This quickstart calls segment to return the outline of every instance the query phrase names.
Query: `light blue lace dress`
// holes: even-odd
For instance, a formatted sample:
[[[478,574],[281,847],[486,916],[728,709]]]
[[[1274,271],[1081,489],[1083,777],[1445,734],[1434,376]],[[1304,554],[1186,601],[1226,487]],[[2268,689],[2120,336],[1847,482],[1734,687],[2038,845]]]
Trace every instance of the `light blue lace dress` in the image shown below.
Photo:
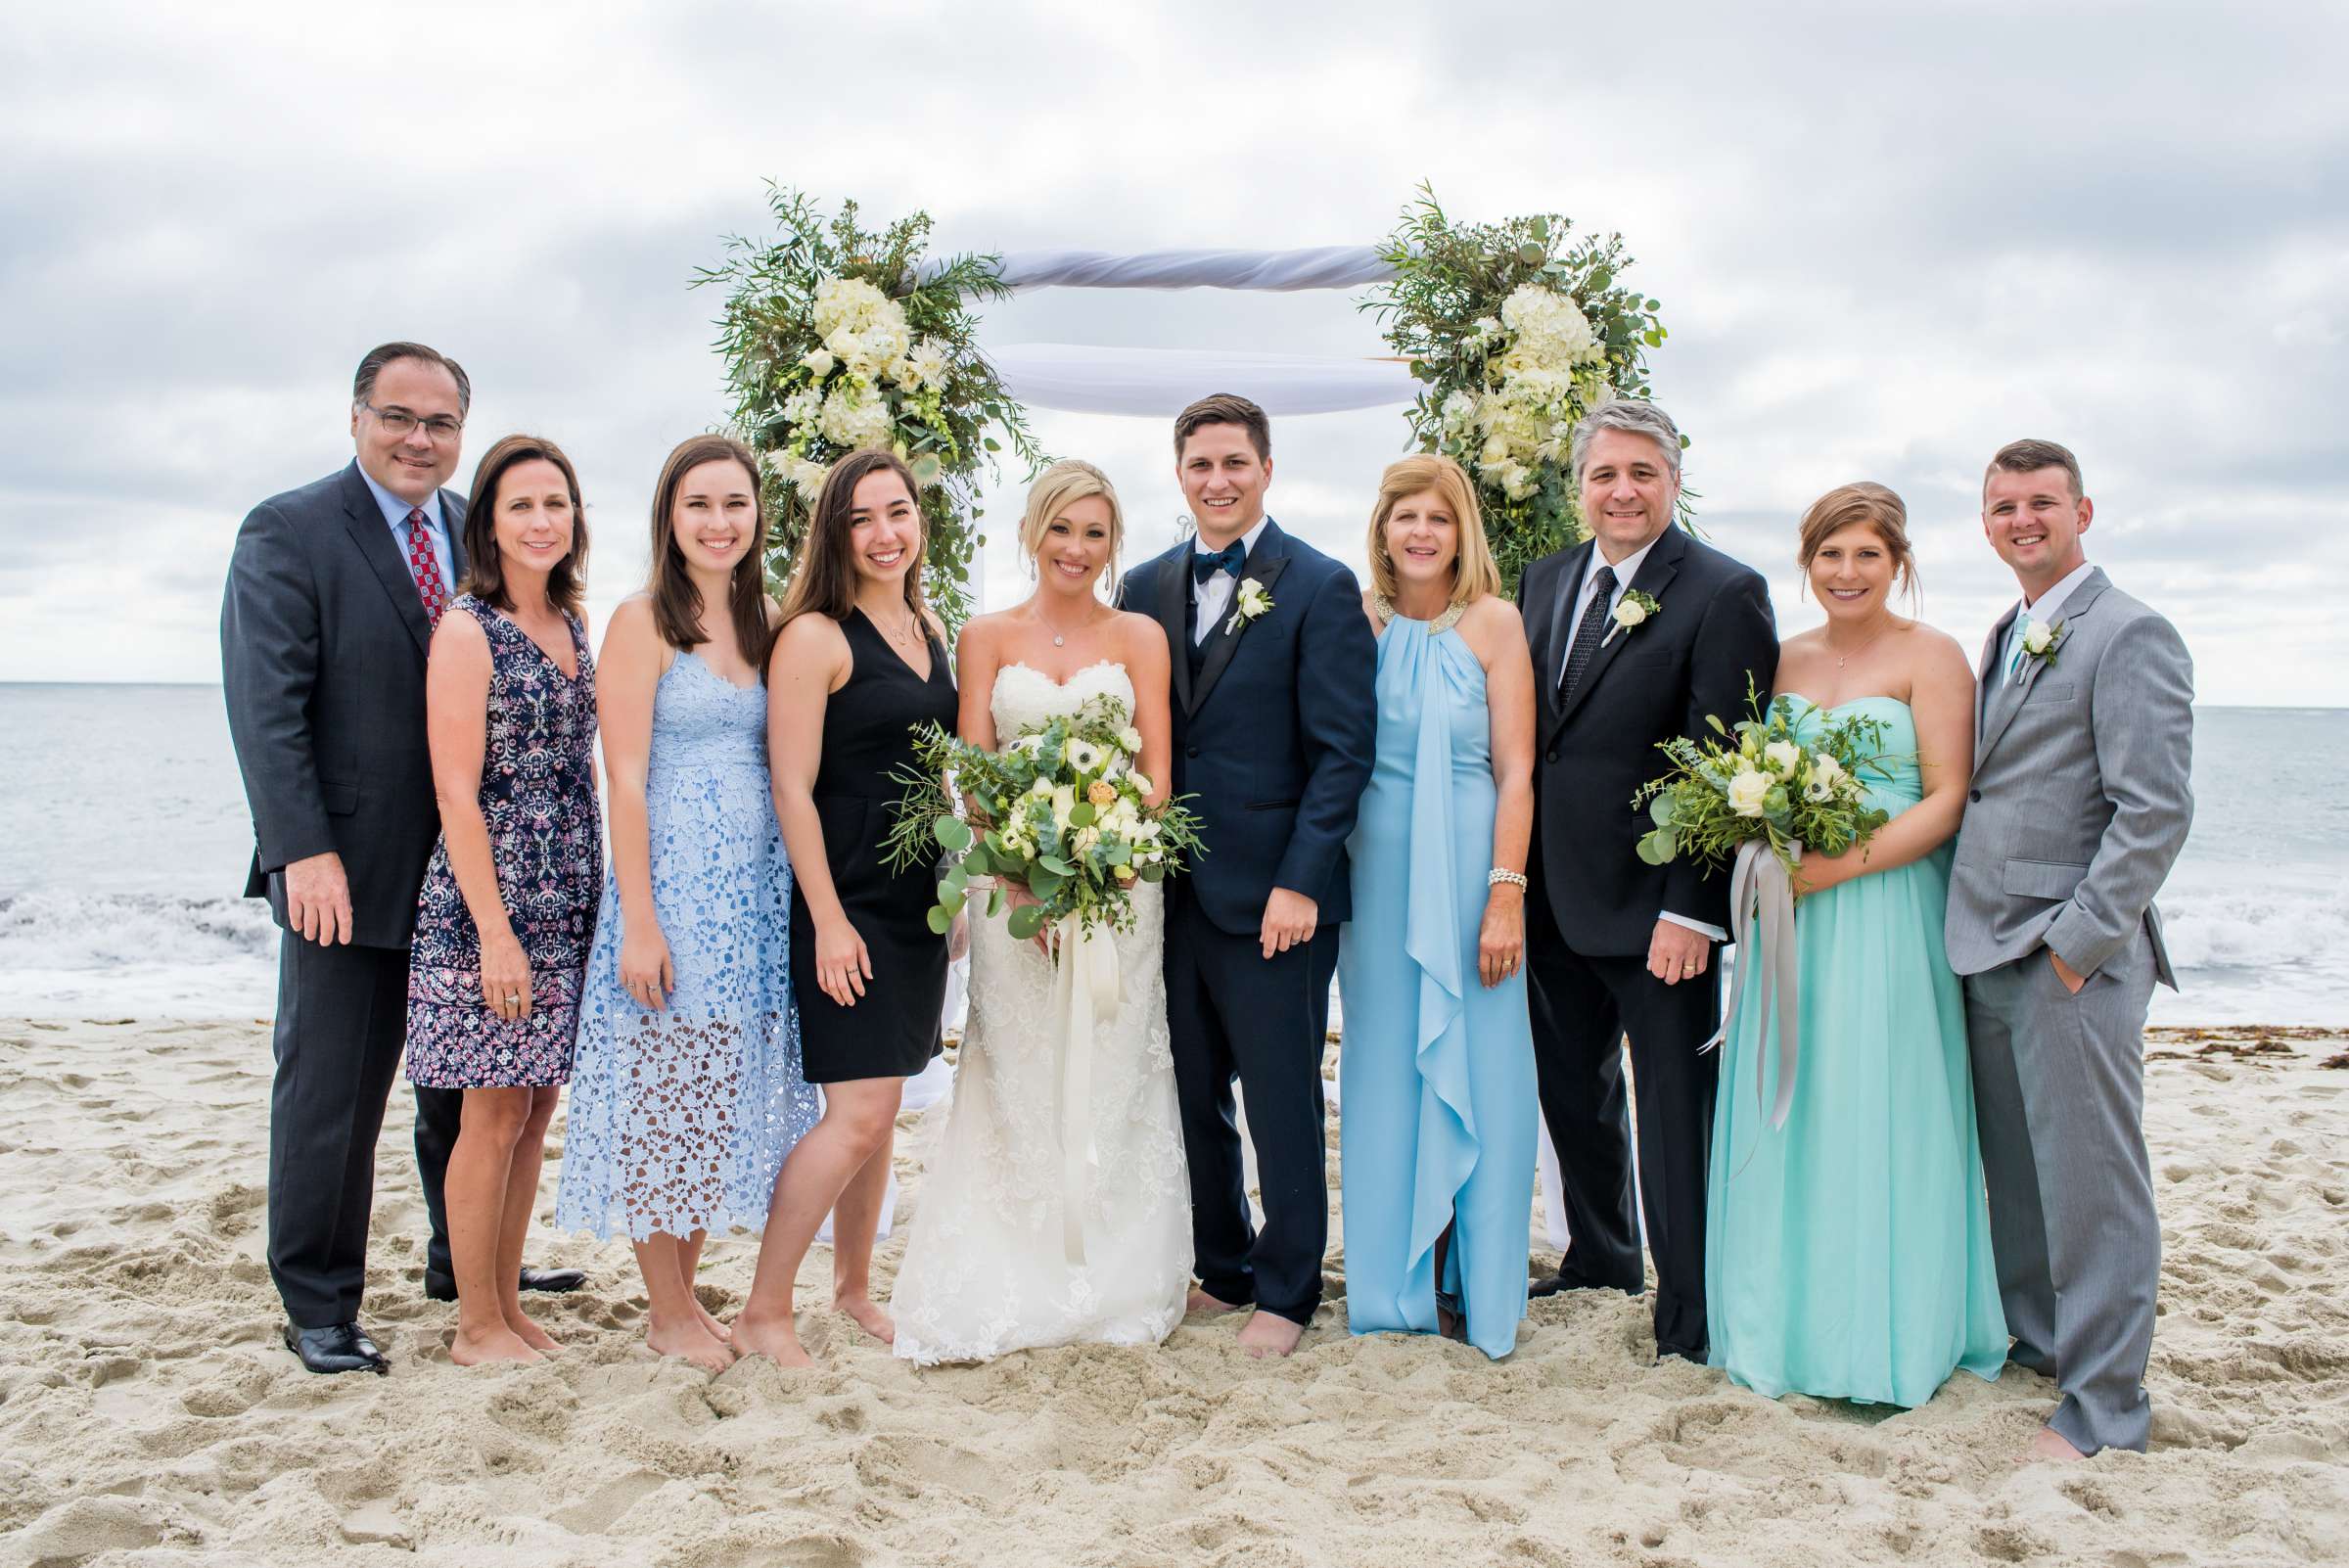
[[[646,788],[654,907],[671,955],[676,984],[666,1010],[646,1011],[622,988],[618,971],[622,922],[617,876],[607,875],[582,1005],[556,1211],[557,1224],[604,1238],[622,1230],[633,1239],[762,1226],[776,1175],[790,1149],[818,1117],[817,1092],[804,1081],[788,962],[791,871],[770,800],[764,686],[735,687],[690,651],[679,653],[657,687]]]

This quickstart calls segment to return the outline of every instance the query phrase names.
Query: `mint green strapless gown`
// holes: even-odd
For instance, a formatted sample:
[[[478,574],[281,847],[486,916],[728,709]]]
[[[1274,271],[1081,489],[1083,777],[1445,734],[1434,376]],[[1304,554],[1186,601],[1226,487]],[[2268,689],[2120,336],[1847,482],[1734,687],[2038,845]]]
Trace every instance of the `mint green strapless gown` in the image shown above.
[[[1943,938],[1950,848],[1904,866],[1865,875],[1801,900],[1795,916],[1800,977],[1800,1056],[1787,1125],[1772,1130],[1766,1109],[1776,1091],[1775,1024],[1763,1018],[1758,986],[1748,986],[1727,1033],[1715,1119],[1708,1199],[1707,1287],[1711,1360],[1738,1382],[1773,1397],[1790,1392],[1912,1407],[1925,1402],[1958,1367],[1995,1380],[2008,1349],[1991,1244],[1974,1113],[1961,987],[1946,960]],[[1913,716],[1906,703],[1877,695],[1838,706],[1826,717],[1859,710],[1883,721],[1887,775],[1871,780],[1870,803],[1897,816],[1921,799]],[[1797,730],[1807,740],[1823,715],[1811,713]]]

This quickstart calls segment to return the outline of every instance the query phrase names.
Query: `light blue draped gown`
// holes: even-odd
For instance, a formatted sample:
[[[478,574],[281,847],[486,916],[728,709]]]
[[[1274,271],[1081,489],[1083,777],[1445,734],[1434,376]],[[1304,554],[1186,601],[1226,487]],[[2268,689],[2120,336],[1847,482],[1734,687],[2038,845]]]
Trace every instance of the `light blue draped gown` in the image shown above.
[[[1353,918],[1344,929],[1339,968],[1344,1019],[1340,1094],[1344,1256],[1351,1331],[1436,1331],[1436,1241],[1451,1225],[1443,1290],[1463,1304],[1468,1341],[1494,1359],[1510,1353],[1526,1309],[1538,1103],[1524,970],[1488,991],[1479,980],[1478,953],[1497,807],[1485,674],[1475,655],[1453,629],[1396,616],[1378,640],[1376,761],[1351,844]]]
[[[1762,1016],[1759,986],[1748,984],[1727,1034],[1715,1116],[1708,1198],[1707,1291],[1712,1361],[1738,1382],[1773,1397],[1790,1392],[1912,1407],[1929,1399],[1957,1367],[1995,1380],[2008,1348],[1993,1256],[1974,1112],[1961,986],[1945,957],[1943,927],[1951,850],[1946,845],[1925,857],[1805,897],[1796,907],[1800,1046],[1788,1122],[1774,1130],[1767,1120],[1777,1086],[1776,1025]],[[1884,766],[1866,777],[1870,804],[1896,816],[1922,799],[1913,715],[1901,700],[1874,695],[1802,716],[1796,734],[1808,743],[1824,719],[1858,711],[1883,721]]]

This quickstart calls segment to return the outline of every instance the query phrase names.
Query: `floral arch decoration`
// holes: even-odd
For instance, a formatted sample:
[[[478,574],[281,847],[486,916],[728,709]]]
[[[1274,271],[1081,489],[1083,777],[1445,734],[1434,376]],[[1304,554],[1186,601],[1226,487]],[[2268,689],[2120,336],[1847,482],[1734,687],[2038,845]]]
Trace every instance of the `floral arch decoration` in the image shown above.
[[[1615,397],[1649,394],[1645,352],[1666,341],[1657,300],[1621,281],[1629,262],[1619,234],[1571,240],[1568,219],[1543,213],[1479,226],[1452,221],[1425,187],[1379,245],[1283,251],[1181,250],[1124,255],[1067,250],[929,257],[924,212],[868,231],[852,201],[828,218],[801,192],[771,188],[772,239],[729,239],[724,258],[693,281],[727,289],[718,341],[734,401],[730,425],[761,457],[772,536],[767,570],[777,582],[787,575],[831,464],[857,447],[891,446],[912,467],[928,530],[933,600],[951,626],[967,617],[981,481],[1007,447],[1035,472],[1045,460],[1027,424],[1027,407],[1169,417],[1205,392],[1241,392],[1277,416],[1405,405],[1411,445],[1456,458],[1475,480],[1492,547],[1511,588],[1524,564],[1584,534],[1567,464],[1572,430],[1590,408]],[[978,303],[1043,287],[1267,290],[1366,289],[1359,307],[1379,319],[1390,356],[1358,358],[1031,344],[980,346]]]

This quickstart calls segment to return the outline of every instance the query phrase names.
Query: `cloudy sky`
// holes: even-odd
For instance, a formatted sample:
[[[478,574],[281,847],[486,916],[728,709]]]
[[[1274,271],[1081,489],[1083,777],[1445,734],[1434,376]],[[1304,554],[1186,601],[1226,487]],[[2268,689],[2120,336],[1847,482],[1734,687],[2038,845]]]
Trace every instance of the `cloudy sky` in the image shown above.
[[[1424,178],[1464,217],[1552,209],[1626,238],[1674,336],[1654,359],[1658,392],[1696,439],[1686,470],[1716,542],[1769,572],[1788,628],[1814,623],[1787,558],[1802,507],[1836,482],[1872,477],[1909,499],[1930,619],[1973,644],[2013,593],[1978,532],[1977,477],[1990,450],[2026,433],[2074,445],[2099,507],[2089,553],[2183,626],[2207,703],[2349,703],[2349,10],[2330,4],[1934,3],[1524,7],[996,5],[119,6],[42,0],[1,36],[0,679],[216,679],[218,588],[237,522],[251,503],[345,462],[349,370],[372,342],[420,337],[465,361],[478,388],[467,458],[517,427],[553,435],[578,459],[598,533],[594,599],[608,607],[643,570],[646,497],[663,452],[724,412],[710,296],[684,287],[728,232],[763,233],[766,178],[884,216],[928,209],[942,249],[1284,247],[1375,241]],[[1384,351],[1350,297],[1042,292],[988,310],[990,341],[1158,345],[1350,354]],[[1370,486],[1405,436],[1397,410],[1293,419],[1278,428],[1273,509],[1286,525],[1359,564]],[[1119,481],[1142,547],[1172,541],[1179,508],[1161,422],[1040,414],[1046,446],[1101,461]],[[1018,590],[1017,563],[993,551],[986,596],[998,605]],[[997,508],[1016,515],[1019,473],[1005,474]]]

